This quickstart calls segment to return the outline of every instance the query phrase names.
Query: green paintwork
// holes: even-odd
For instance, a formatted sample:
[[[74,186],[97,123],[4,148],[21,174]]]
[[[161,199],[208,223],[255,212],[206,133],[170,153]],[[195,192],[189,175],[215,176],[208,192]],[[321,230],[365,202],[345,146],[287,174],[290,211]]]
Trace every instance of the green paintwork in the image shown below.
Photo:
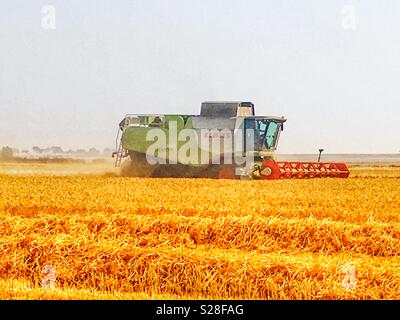
[[[150,141],[146,141],[146,138],[147,132],[154,128],[131,127],[129,127],[125,129],[125,130],[122,137],[122,145],[124,149],[138,152],[142,153],[146,153],[146,151],[150,144],[154,142]],[[169,130],[165,129],[161,129],[166,132]]]

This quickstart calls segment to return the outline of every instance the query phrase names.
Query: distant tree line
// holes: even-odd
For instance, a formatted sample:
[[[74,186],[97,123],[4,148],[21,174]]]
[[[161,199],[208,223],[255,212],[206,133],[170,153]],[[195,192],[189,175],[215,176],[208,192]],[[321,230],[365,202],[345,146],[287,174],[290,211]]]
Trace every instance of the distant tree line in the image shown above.
[[[56,154],[79,155],[94,156],[107,155],[111,155],[112,151],[109,147],[101,151],[95,148],[85,149],[78,149],[74,150],[70,149],[68,150],[64,150],[60,147],[58,146],[54,146],[46,148],[41,148],[35,145],[32,149],[33,152],[37,154],[50,153]],[[22,149],[22,153],[27,153],[27,151]]]
[[[71,156],[94,157],[101,157],[105,156],[107,157],[111,156],[112,152],[112,148],[106,148],[102,151],[95,148],[85,149],[80,149],[72,150],[74,149],[64,150],[58,146],[54,146],[46,148],[42,148],[35,146],[30,150],[21,150],[13,148],[9,146],[5,146],[0,149],[0,158],[4,160],[8,160],[12,159],[16,157],[27,157],[31,156],[35,157],[58,156]]]
[[[14,156],[14,151],[11,147],[5,146],[4,148],[3,146],[0,152],[0,158],[5,159],[12,159]]]

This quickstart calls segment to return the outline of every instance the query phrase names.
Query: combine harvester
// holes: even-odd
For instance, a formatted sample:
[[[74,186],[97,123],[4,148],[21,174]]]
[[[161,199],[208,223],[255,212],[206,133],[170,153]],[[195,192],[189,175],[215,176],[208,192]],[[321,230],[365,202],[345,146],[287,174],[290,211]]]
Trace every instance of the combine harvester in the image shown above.
[[[256,116],[254,110],[254,104],[250,102],[202,102],[200,115],[164,115],[160,114],[144,115],[126,115],[120,123],[116,142],[117,150],[113,153],[116,168],[122,166],[122,175],[154,177],[197,177],[243,179],[264,179],[319,178],[323,177],[344,178],[349,177],[349,171],[345,163],[275,161],[275,152],[280,134],[286,121],[285,117]],[[130,158],[122,163],[124,157]]]

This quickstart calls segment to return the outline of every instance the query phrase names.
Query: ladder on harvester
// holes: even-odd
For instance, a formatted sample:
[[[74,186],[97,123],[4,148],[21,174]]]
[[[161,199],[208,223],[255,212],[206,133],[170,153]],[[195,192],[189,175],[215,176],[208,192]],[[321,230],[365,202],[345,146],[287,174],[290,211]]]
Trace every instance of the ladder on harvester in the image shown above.
[[[120,133],[121,131],[119,130],[117,135],[116,142],[116,149],[117,151],[113,153],[113,158],[115,155],[115,167],[120,167],[121,163],[122,163],[122,159],[125,155],[125,151],[124,151],[122,143],[122,139],[119,139]]]
[[[116,154],[115,167],[120,167],[124,153],[122,145],[122,143],[119,143],[119,146],[117,152],[114,154]]]

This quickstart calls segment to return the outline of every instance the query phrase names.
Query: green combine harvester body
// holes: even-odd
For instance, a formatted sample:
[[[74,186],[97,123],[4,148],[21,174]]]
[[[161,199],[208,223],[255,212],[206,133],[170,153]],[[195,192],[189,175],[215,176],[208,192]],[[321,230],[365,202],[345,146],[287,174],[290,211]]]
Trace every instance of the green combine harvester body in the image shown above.
[[[112,155],[117,158],[115,163],[117,167],[122,166],[122,175],[153,177],[204,177],[211,178],[274,179],[285,177],[280,163],[275,161],[275,152],[281,131],[286,120],[284,117],[262,116],[255,116],[253,102],[202,102],[200,115],[144,114],[132,114],[126,115],[119,125],[119,132],[117,138],[117,151]],[[122,162],[124,157],[128,157],[128,161]],[[294,171],[285,168],[284,171]]]

